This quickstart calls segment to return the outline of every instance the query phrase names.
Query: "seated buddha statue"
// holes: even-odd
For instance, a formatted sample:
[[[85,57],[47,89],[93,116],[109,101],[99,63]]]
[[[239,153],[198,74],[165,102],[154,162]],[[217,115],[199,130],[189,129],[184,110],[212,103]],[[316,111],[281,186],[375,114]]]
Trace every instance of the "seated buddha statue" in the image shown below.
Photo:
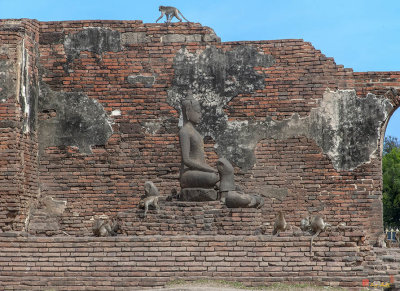
[[[181,159],[180,182],[182,190],[181,199],[189,201],[207,201],[220,199],[230,208],[246,208],[244,207],[258,208],[262,207],[265,200],[257,195],[247,194],[236,190],[234,179],[234,169],[228,160],[224,158],[220,158],[217,163],[217,167],[218,171],[207,164],[205,160],[204,143],[202,137],[195,127],[201,120],[201,108],[199,102],[193,98],[190,91],[188,97],[182,103],[183,125],[179,132],[179,136],[181,149]],[[213,188],[218,188],[219,196],[217,193]],[[219,182],[218,187],[214,186]]]
[[[195,100],[190,91],[188,98],[183,101],[182,105],[183,121],[183,125],[179,132],[179,136],[181,149],[181,165],[180,180],[181,188],[213,188],[219,180],[217,173],[217,171],[206,163],[205,158],[204,145],[203,138],[197,130],[196,131],[195,125],[199,123],[201,119],[201,110],[199,102]]]

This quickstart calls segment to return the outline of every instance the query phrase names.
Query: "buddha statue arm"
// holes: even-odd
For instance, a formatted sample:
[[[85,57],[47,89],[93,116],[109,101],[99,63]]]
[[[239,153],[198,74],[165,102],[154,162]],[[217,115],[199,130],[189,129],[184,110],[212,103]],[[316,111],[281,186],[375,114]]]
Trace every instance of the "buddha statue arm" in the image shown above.
[[[190,158],[190,138],[187,133],[181,132],[180,133],[180,141],[182,154],[182,158],[183,164],[192,170],[197,170],[205,172],[217,172],[217,171],[208,165],[204,163],[199,162]]]

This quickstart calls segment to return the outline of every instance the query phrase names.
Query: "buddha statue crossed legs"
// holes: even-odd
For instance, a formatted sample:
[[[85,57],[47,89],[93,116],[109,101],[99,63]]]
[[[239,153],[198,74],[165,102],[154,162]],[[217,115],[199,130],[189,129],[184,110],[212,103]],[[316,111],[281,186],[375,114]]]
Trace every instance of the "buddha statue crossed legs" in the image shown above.
[[[228,207],[261,207],[263,203],[263,198],[236,192],[234,182],[234,171],[232,165],[224,158],[219,159],[217,164],[218,171],[213,168],[206,163],[203,138],[194,126],[201,121],[201,110],[199,102],[193,98],[190,91],[188,98],[182,102],[183,126],[179,132],[182,162],[181,163],[180,182],[182,190],[181,195],[182,199],[188,201],[204,201],[217,200],[219,196],[217,192],[214,188],[220,180],[219,190],[222,200],[226,203]]]
[[[199,191],[199,189],[214,189],[214,187],[219,180],[217,173],[217,171],[207,164],[205,160],[205,156],[203,138],[195,128],[195,124],[199,123],[201,116],[201,110],[199,102],[193,98],[190,93],[189,97],[182,102],[182,109],[184,124],[179,133],[182,160],[181,164],[180,183],[182,189],[195,188]],[[216,191],[212,194],[216,196]],[[211,193],[210,191],[205,190],[206,192]]]

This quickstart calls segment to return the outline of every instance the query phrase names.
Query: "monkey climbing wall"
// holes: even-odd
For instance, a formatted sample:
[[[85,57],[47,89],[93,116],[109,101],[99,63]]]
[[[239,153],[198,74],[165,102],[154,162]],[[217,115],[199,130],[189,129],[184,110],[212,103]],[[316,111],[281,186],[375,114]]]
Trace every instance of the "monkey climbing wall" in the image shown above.
[[[356,73],[339,65],[303,40],[290,40],[222,42],[212,29],[196,23],[162,24],[144,24],[140,21],[81,21],[45,22],[24,19],[0,21],[0,63],[1,69],[0,92],[1,184],[0,229],[4,232],[23,230],[36,235],[91,236],[93,219],[101,215],[121,217],[125,235],[198,235],[254,235],[263,224],[270,233],[277,210],[284,210],[288,224],[299,226],[301,218],[320,213],[333,226],[345,221],[347,227],[364,230],[366,239],[372,242],[382,229],[381,176],[381,142],[387,120],[399,103],[399,94],[391,88],[400,87],[400,72]],[[234,165],[236,182],[241,188],[264,197],[265,203],[261,209],[229,210],[215,202],[193,206],[183,202],[164,200],[174,190],[179,191],[180,150],[177,132],[182,120],[180,102],[190,89],[202,106],[203,118],[198,128],[204,137],[208,164],[215,166],[218,157],[224,156]],[[151,212],[146,220],[140,219],[137,208],[145,181],[153,181],[161,192],[161,216]]]

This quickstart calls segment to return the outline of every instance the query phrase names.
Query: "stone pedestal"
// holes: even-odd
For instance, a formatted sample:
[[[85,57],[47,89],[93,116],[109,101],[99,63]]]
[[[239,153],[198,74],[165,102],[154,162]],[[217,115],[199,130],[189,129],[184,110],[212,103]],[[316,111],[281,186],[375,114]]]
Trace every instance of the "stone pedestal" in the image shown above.
[[[214,201],[218,199],[218,195],[216,190],[212,189],[196,188],[185,188],[181,190],[181,194],[180,196],[182,201],[192,201],[196,202],[209,201]]]

